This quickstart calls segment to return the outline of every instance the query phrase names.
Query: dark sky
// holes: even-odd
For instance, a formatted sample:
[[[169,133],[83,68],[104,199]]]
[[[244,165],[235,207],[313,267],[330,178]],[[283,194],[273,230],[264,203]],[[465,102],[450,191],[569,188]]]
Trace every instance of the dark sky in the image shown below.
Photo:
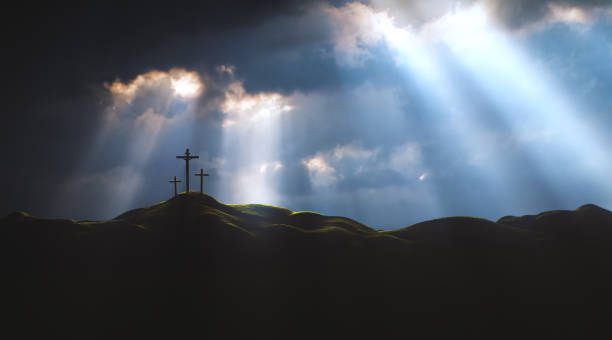
[[[174,159],[188,147],[201,158],[191,164],[194,170],[204,168],[212,175],[206,179],[206,192],[227,203],[263,203],[350,217],[376,227],[396,227],[447,215],[471,215],[494,219],[509,214],[533,213],[551,209],[573,209],[588,202],[612,209],[612,100],[612,8],[607,1],[533,1],[465,0],[407,1],[377,0],[361,2],[293,1],[143,4],[86,6],[16,9],[2,13],[4,82],[2,88],[4,122],[1,126],[4,186],[0,215],[20,209],[39,216],[84,219],[109,219],[126,210],[168,199],[173,192],[168,180],[175,176],[184,179],[184,162]],[[197,189],[198,179],[192,176],[192,189]]]

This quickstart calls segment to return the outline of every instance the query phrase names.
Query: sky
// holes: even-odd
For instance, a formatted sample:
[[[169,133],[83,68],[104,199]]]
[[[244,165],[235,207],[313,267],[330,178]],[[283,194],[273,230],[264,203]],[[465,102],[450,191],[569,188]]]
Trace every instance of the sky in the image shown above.
[[[128,210],[169,199],[173,195],[172,176],[182,180],[178,190],[184,190],[185,162],[176,158],[188,149],[200,158],[191,162],[191,190],[199,190],[199,178],[194,176],[202,167],[210,176],[204,179],[204,191],[224,203],[258,203],[348,217],[380,229],[403,227],[424,220],[450,216],[475,216],[495,220],[506,215],[532,214],[555,209],[574,209],[588,202],[612,209],[612,5],[611,1],[444,0],[425,1],[373,0],[369,1],[302,1],[145,4],[13,9],[2,13],[2,34],[6,52],[0,57],[3,67],[1,143],[3,188],[0,215],[21,209],[37,216],[82,219],[110,219]]]

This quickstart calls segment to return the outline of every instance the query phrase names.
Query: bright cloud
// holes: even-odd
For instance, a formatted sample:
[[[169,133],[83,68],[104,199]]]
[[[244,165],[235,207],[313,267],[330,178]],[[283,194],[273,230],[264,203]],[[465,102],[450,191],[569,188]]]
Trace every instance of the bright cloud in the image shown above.
[[[259,172],[263,174],[268,173],[272,173],[276,172],[284,167],[284,165],[279,161],[275,161],[273,162],[269,162],[261,164],[259,168]]]
[[[159,125],[162,121],[161,116],[154,116],[153,111],[158,115],[169,117],[176,116],[188,111],[195,103],[191,100],[201,95],[204,90],[204,86],[197,72],[174,68],[166,72],[154,70],[140,75],[128,82],[117,80],[112,83],[104,83],[105,88],[112,94],[112,101],[107,108],[105,118],[107,124],[114,124],[123,120],[138,121],[135,127]],[[178,103],[184,103],[184,105],[175,105]]]
[[[185,98],[194,98],[200,95],[202,91],[203,86],[201,82],[197,73],[193,72],[180,72],[180,74],[173,75],[171,70],[171,86],[174,91],[175,95]]]
[[[353,143],[354,144],[339,145],[329,151],[321,152],[302,160],[302,164],[305,166],[309,173],[312,184],[316,187],[322,187],[329,186],[348,175],[343,172],[347,171],[353,174],[363,172],[368,166],[369,160],[375,156],[379,151],[379,149],[367,149]]]
[[[153,87],[162,83],[168,78],[167,73],[158,71],[153,71],[139,75],[130,82],[124,83],[119,80],[115,80],[112,84],[105,83],[105,87],[114,95],[115,99],[121,100],[130,103],[138,91],[147,88]]]
[[[338,179],[335,174],[335,169],[326,162],[324,155],[318,154],[309,158],[302,160],[302,164],[308,169],[311,182],[315,187],[324,187],[329,186],[335,183]]]
[[[240,122],[257,122],[275,117],[283,113],[293,110],[293,106],[290,103],[290,99],[278,93],[272,92],[266,92],[251,94],[246,92],[241,82],[236,81],[231,83],[227,88],[225,92],[225,97],[221,105],[221,110],[226,116],[223,123],[224,127],[230,126]]]
[[[324,157],[323,156],[319,154],[309,158],[302,161],[309,171],[318,172],[331,172],[335,171],[335,169],[327,164]]]
[[[137,96],[149,91],[161,90],[172,91],[174,95],[185,98],[194,98],[199,96],[205,88],[197,72],[189,71],[179,68],[173,68],[166,72],[162,71],[152,71],[139,75],[130,82],[124,82],[117,80],[110,84],[106,83],[105,86],[113,95],[116,100],[121,102],[130,103]]]
[[[332,150],[324,152],[320,152],[313,156],[302,161],[303,163],[310,171],[334,171],[334,168],[327,164],[330,163],[340,162],[343,160],[351,159],[356,160],[364,160],[370,158],[378,153],[380,149],[366,149],[354,143],[336,146]]]

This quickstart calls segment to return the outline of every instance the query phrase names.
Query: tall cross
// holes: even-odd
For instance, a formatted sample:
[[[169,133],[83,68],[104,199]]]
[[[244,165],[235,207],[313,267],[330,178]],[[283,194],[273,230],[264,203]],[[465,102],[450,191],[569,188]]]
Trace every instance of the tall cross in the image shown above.
[[[186,191],[188,194],[189,190],[189,160],[199,158],[199,156],[192,156],[187,148],[184,156],[176,156],[177,159],[184,159],[186,162],[186,178],[185,176],[186,182],[185,180],[186,186]]]
[[[177,183],[183,182],[181,180],[177,180],[176,177],[177,176],[174,176],[174,180],[171,180],[168,182],[173,183],[174,183],[174,195],[176,198],[177,194]]]
[[[209,174],[203,172],[203,170],[202,168],[199,174],[195,174],[195,176],[199,176],[200,178],[200,192],[203,193],[203,177],[205,176],[209,176]]]

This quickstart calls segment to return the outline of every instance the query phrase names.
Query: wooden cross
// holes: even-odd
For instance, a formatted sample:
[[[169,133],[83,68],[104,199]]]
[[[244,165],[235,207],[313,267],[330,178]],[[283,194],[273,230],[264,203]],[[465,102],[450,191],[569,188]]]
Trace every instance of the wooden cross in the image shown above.
[[[181,180],[177,180],[176,177],[177,176],[174,176],[174,180],[171,180],[168,182],[173,183],[174,183],[174,195],[176,198],[177,194],[177,183],[183,182]]]
[[[200,157],[198,156],[192,156],[187,148],[184,156],[176,156],[177,159],[184,159],[186,162],[186,187],[186,191],[188,194],[189,190],[189,160],[193,159],[197,159]]]
[[[202,168],[199,174],[195,174],[195,176],[199,176],[200,178],[200,192],[203,193],[203,177],[205,176],[209,176],[209,174],[203,172],[203,170]]]

